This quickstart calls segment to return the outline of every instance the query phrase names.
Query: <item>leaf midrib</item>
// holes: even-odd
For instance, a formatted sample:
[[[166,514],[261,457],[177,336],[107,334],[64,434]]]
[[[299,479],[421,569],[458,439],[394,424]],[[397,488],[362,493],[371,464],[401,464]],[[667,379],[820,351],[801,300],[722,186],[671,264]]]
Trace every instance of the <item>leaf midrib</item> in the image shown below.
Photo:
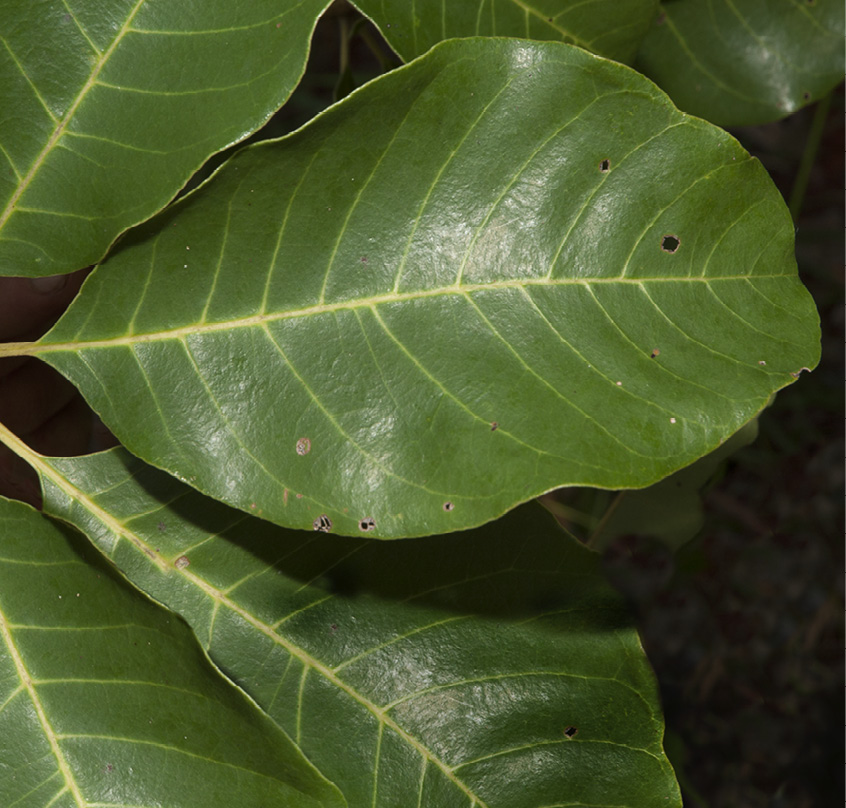
[[[14,641],[7,618],[0,609],[0,636],[3,640],[14,665],[19,679],[27,692],[36,713],[37,718],[50,748],[65,784],[65,788],[70,792],[77,806],[83,808],[87,804],[74,777],[69,764],[59,746],[59,737],[50,723],[43,705],[36,691],[35,684]]]
[[[17,188],[10,198],[6,206],[0,215],[0,231],[2,231],[10,217],[15,210],[17,202],[26,191],[37,174],[44,162],[66,130],[75,113],[91,88],[95,83],[98,76],[126,34],[133,20],[146,0],[138,0],[131,11],[109,47],[98,59],[87,80],[66,112]]]
[[[157,564],[162,571],[167,570],[167,565],[153,549],[142,539],[127,529],[118,521],[70,482],[62,475],[57,472],[46,462],[45,457],[32,450],[16,435],[0,422],[0,442],[32,466],[42,479],[46,477],[71,499],[80,503],[112,533],[129,541],[150,560]]]
[[[527,287],[578,286],[589,288],[594,285],[619,284],[638,286],[648,283],[694,283],[707,284],[720,281],[746,281],[770,278],[790,278],[784,274],[757,274],[712,277],[610,278],[550,279],[545,277],[453,286],[402,293],[390,293],[309,306],[270,313],[254,315],[210,323],[198,322],[161,331],[131,334],[103,339],[89,340],[80,339],[61,342],[49,342],[50,332],[37,343],[7,343],[0,346],[0,357],[78,350],[83,347],[88,349],[107,348],[178,339],[200,334],[262,326],[268,323],[347,310],[355,310],[390,304],[454,295],[465,296],[475,292],[506,289],[518,289]]]
[[[182,576],[194,586],[206,594],[215,604],[222,605],[286,650],[308,668],[323,676],[326,680],[368,710],[379,722],[381,726],[389,728],[416,750],[426,760],[438,767],[447,778],[480,808],[488,808],[487,804],[458,778],[450,767],[430,750],[387,715],[385,709],[379,707],[342,680],[328,667],[277,632],[270,626],[230,599],[221,591],[197,576],[184,569],[179,571]]]
[[[305,666],[319,674],[365,708],[385,727],[389,728],[416,750],[423,758],[439,768],[447,778],[480,808],[488,808],[487,804],[461,781],[449,766],[387,715],[385,710],[379,707],[342,680],[328,667],[226,596],[223,592],[187,570],[171,565],[140,536],[96,504],[94,500],[20,441],[0,424],[0,437],[19,455],[34,466],[42,478],[46,477],[78,504],[104,525],[119,540],[124,539],[149,562],[154,563],[160,572],[167,574],[176,573],[212,600],[216,606],[222,605],[281,646]],[[5,634],[5,625],[0,612],[0,636]]]

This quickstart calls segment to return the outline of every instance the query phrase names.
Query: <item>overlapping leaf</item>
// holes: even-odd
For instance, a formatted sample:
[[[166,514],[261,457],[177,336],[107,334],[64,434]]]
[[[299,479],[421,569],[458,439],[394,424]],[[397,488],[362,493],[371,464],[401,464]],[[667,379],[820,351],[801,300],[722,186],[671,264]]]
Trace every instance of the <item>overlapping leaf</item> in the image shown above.
[[[88,279],[79,297],[56,327],[35,347],[7,349],[35,353],[69,376],[129,450],[217,498],[285,525],[391,538],[445,532],[479,524],[548,489],[569,484],[623,489],[647,485],[706,454],[758,412],[772,394],[818,360],[818,320],[811,298],[797,280],[790,215],[764,170],[728,134],[679,113],[653,85],[630,70],[567,45],[509,40],[464,40],[444,43],[416,62],[368,85],[289,138],[240,152],[208,184],[142,229]]]
[[[121,231],[149,217],[167,203],[208,156],[256,130],[291,93],[303,71],[312,29],[327,0],[255,0],[247,4],[221,0],[173,3],[166,0],[88,0],[84,3],[5,0],[0,18],[0,232],[0,275],[44,275],[70,271],[98,260]]]
[[[574,542],[536,504],[519,509],[498,522],[461,535],[395,543],[345,539],[284,530],[216,503],[118,449],[81,459],[37,459],[48,510],[80,527],[133,581],[186,618],[215,661],[285,729],[326,776],[339,786],[350,806],[444,808],[532,808],[566,804],[646,806],[680,805],[677,786],[661,747],[663,726],[653,678],[622,602],[600,576],[597,557]]]
[[[844,78],[844,5],[838,0],[675,0],[664,4],[641,47],[635,66],[667,91],[679,108],[724,126],[765,123],[778,120],[824,95]]]
[[[758,433],[758,421],[753,419],[716,450],[692,464],[648,488],[619,492],[612,500],[608,492],[591,489],[580,489],[558,493],[564,496],[565,507],[556,509],[556,501],[544,502],[566,525],[573,514],[590,514],[596,511],[597,500],[603,499],[607,505],[593,518],[589,518],[585,537],[592,549],[599,551],[606,549],[615,539],[631,534],[651,537],[659,540],[671,549],[676,550],[694,537],[702,527],[704,519],[702,497],[702,490],[714,477],[717,471],[730,455],[754,441]]]
[[[0,500],[0,804],[11,808],[107,806],[170,806],[180,808],[236,805],[240,808],[339,808],[345,804],[337,790],[318,774],[286,736],[213,668],[183,621],[154,604],[119,578],[83,537],[48,520],[24,504]]]
[[[382,34],[400,56],[407,60],[422,54],[437,43],[447,38],[477,36],[498,36],[521,37],[537,40],[554,40],[577,45],[600,55],[623,62],[631,62],[657,12],[658,0],[628,0],[624,4],[613,0],[493,0],[477,3],[446,3],[439,0],[356,0],[355,5],[378,25]]]

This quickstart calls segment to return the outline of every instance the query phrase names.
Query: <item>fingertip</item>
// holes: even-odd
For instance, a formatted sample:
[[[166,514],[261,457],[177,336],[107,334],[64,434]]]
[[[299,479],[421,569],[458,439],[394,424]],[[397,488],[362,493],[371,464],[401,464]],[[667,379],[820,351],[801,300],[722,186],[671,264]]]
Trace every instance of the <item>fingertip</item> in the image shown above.
[[[34,291],[39,294],[46,295],[53,294],[64,288],[67,284],[69,275],[60,275],[41,277],[30,279],[30,283]]]

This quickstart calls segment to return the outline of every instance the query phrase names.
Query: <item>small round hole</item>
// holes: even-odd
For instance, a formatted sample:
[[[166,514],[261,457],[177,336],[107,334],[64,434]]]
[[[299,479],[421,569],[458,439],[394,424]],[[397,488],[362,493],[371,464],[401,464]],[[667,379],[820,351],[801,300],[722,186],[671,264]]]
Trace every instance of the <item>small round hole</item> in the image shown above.
[[[670,234],[662,236],[661,249],[664,251],[672,254],[676,252],[680,246],[680,239],[675,235]]]
[[[575,726],[568,726],[564,731],[564,735],[570,738],[574,737],[577,734],[578,730]]]
[[[359,521],[359,529],[364,532],[372,531],[375,527],[375,520],[371,517],[366,517]]]
[[[443,506],[443,510],[448,512],[453,510],[454,508],[454,504],[450,501],[446,501]]]
[[[328,533],[332,527],[332,520],[325,514],[323,514],[313,521],[313,529],[318,532]]]
[[[599,169],[601,173],[606,173],[610,171],[610,160],[606,158],[602,160],[599,164]]]

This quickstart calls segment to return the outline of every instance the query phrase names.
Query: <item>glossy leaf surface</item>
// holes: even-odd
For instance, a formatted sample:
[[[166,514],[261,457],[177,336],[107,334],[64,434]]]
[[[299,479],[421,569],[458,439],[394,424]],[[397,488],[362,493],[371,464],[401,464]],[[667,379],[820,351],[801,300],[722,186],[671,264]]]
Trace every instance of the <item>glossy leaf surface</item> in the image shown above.
[[[0,169],[0,275],[45,275],[67,272],[98,261],[118,234],[164,207],[209,155],[247,136],[265,122],[294,89],[304,69],[312,28],[328,0],[254,0],[248,4],[221,0],[173,3],[166,0],[87,0],[83,3],[4,0],[0,21]]]
[[[204,808],[227,805],[249,808],[339,808],[345,804],[336,789],[321,777],[283,733],[211,665],[186,624],[125,583],[80,534],[45,518],[26,505],[0,498],[0,805],[18,808],[83,808],[87,806],[158,806]]]
[[[623,62],[631,62],[658,9],[658,0],[628,0],[624,3],[611,0],[493,0],[479,3],[454,2],[448,3],[436,0],[356,0],[355,5],[375,22],[383,35],[397,53],[406,60],[419,56],[439,42],[448,38],[479,36],[523,37],[536,40],[553,40],[577,45],[600,55]]]
[[[363,519],[374,519],[373,537],[403,537],[475,526],[546,490],[569,484],[625,489],[649,484],[707,453],[759,411],[772,393],[818,362],[818,319],[811,299],[797,279],[789,212],[763,169],[726,132],[678,113],[655,87],[632,71],[571,46],[507,40],[465,40],[446,43],[410,65],[371,83],[289,138],[240,152],[207,184],[140,231],[90,277],[66,315],[32,351],[68,375],[129,450],[217,498],[287,526],[358,534]]]
[[[663,727],[654,680],[621,599],[602,579],[598,558],[566,535],[538,505],[525,506],[495,523],[458,535],[389,543],[287,531],[214,502],[118,449],[89,457],[41,461],[46,508],[83,529],[132,581],[186,618],[215,661],[291,735],[320,770],[341,789],[350,806],[444,808],[525,808],[565,804],[647,806],[679,806],[677,786],[661,747]]]
[[[635,66],[666,90],[679,108],[724,126],[759,124],[779,120],[824,95],[844,79],[844,5],[838,0],[675,0],[664,4],[642,45]]]

